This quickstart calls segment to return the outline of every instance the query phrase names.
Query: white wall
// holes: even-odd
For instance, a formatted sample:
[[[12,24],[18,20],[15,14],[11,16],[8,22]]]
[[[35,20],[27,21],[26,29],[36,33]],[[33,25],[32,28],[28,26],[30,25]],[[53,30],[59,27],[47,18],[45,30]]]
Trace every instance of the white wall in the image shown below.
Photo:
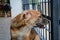
[[[11,14],[13,19],[16,15],[17,15],[22,12],[22,0],[10,0],[11,10]]]
[[[10,40],[11,39],[10,34],[10,26],[11,18],[0,18],[0,40]],[[21,0],[10,0],[11,5],[12,9],[11,10],[12,18],[13,18],[17,15],[22,12],[22,4]]]

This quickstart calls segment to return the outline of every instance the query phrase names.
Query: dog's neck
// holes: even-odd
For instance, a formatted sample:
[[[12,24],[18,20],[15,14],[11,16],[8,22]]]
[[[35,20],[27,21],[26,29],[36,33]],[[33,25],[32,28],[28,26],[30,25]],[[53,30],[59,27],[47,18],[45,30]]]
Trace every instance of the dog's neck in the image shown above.
[[[16,38],[19,40],[23,40],[23,37],[24,35],[29,36],[30,32],[34,25],[33,25],[27,24],[29,25],[24,26],[26,27],[20,28],[21,29],[16,32],[16,33],[18,37]]]
[[[26,32],[34,27],[32,26],[34,25],[28,25],[30,24],[27,25],[21,29],[21,32]]]

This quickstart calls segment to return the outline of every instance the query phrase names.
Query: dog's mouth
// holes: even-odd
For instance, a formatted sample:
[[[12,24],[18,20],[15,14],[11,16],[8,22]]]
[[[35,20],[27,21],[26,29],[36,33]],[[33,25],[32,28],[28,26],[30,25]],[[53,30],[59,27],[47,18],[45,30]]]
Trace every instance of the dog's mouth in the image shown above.
[[[42,22],[39,18],[36,22],[36,26],[34,27],[45,28],[44,25],[48,24],[47,23],[46,19],[43,19]]]
[[[43,25],[39,23],[37,23],[35,27],[44,28],[45,28],[44,25]]]

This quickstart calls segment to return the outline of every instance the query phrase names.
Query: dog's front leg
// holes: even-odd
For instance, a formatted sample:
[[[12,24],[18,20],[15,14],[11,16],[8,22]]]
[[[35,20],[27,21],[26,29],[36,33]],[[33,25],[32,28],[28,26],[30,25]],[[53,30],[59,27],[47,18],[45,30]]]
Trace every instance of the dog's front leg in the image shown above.
[[[23,38],[23,40],[30,40],[29,37],[29,36],[24,35]]]
[[[37,34],[34,40],[40,40],[40,38]]]

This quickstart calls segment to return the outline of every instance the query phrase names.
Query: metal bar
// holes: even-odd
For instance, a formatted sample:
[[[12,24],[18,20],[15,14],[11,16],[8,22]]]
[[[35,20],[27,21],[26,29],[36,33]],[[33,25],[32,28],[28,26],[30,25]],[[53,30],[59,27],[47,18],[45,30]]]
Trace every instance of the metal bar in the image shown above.
[[[51,0],[48,0],[48,9],[49,7],[48,12],[48,16],[51,17]]]
[[[46,40],[47,40],[47,30],[46,32]],[[46,27],[47,27],[47,26],[46,25]]]
[[[40,1],[40,13],[41,11],[41,0]]]
[[[59,25],[58,16],[58,0],[51,0],[52,2],[52,7],[51,5],[52,11],[51,9],[52,13],[51,16],[52,14],[52,24],[51,22],[52,26],[52,35],[54,35],[50,37],[53,37],[52,40],[58,40],[58,29]]]
[[[43,30],[43,36],[44,34],[44,28]],[[44,36],[44,38],[45,38],[45,37]]]
[[[42,1],[42,15],[43,13],[43,0]]]
[[[42,32],[43,35],[44,36],[44,29],[42,29],[42,30],[43,34]],[[45,38],[43,36],[43,39]]]
[[[51,32],[50,34],[51,30],[51,21],[49,24],[50,27],[49,28],[50,32],[49,33],[49,40],[51,40]]]
[[[46,0],[45,1],[45,16],[46,14]]]
[[[52,0],[48,0],[48,16],[51,17],[51,8],[50,5],[51,7],[50,2]],[[49,36],[49,40],[51,40],[51,20],[50,18],[49,27],[49,31],[50,29]]]
[[[60,24],[60,19],[59,21],[59,26]]]
[[[51,0],[51,40],[53,40],[53,0]]]
[[[40,2],[41,8],[40,6],[41,10],[40,12],[42,13],[42,2]],[[40,0],[40,1],[41,1],[42,0]]]

